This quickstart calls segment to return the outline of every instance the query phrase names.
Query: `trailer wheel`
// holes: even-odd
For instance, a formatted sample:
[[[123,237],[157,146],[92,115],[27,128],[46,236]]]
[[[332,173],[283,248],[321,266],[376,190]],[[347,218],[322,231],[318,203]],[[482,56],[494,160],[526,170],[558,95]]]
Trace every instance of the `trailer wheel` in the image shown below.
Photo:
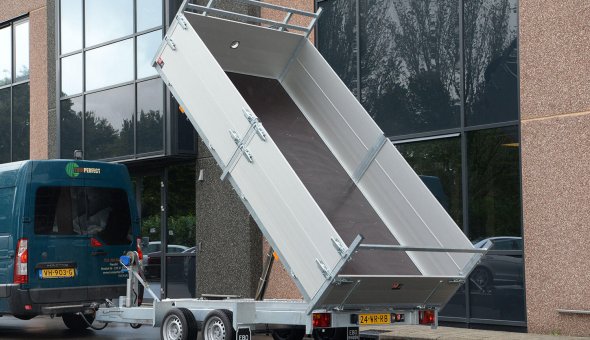
[[[203,340],[233,340],[235,337],[235,332],[233,328],[232,317],[232,312],[227,310],[214,310],[209,313],[205,319],[204,325],[202,330],[203,334]]]
[[[299,327],[291,327],[293,328],[280,329],[276,329],[272,331],[272,336],[274,340],[302,340],[305,335],[305,328]]]
[[[314,340],[347,340],[347,328],[343,327],[338,328],[322,328],[314,329],[312,333]]]
[[[74,331],[81,331],[87,329],[94,320],[94,315],[85,315],[83,316],[79,314],[75,313],[68,313],[62,315],[62,319],[66,327]],[[85,316],[86,320],[83,319]]]
[[[162,340],[191,340],[196,338],[198,331],[197,323],[191,311],[185,308],[174,308],[167,313],[162,324],[160,334]]]

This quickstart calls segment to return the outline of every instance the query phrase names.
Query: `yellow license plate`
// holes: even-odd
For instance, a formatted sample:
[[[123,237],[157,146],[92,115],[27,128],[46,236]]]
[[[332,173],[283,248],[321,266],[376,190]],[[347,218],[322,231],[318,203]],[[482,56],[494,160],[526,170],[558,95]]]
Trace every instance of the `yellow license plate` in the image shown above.
[[[359,317],[359,324],[362,325],[372,325],[387,324],[391,323],[391,315],[389,314],[360,314]]]
[[[41,276],[43,278],[70,278],[75,276],[75,272],[74,268],[63,268],[59,269],[42,269]]]

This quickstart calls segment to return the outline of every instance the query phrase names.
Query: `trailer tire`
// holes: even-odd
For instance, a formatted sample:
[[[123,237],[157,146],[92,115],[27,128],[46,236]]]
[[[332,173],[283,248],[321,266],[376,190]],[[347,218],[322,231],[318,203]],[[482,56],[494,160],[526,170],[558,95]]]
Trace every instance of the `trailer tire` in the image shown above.
[[[313,329],[312,336],[314,340],[347,340],[347,327],[339,327],[337,328],[323,328]]]
[[[191,340],[196,338],[198,331],[197,323],[191,311],[185,308],[173,308],[164,317],[160,330],[160,335],[162,340]]]
[[[305,328],[303,327],[291,327],[293,328],[277,329],[273,330],[272,332],[272,336],[274,340],[302,340],[305,335]]]
[[[62,319],[67,328],[74,331],[81,331],[87,329],[94,320],[94,315],[85,315],[83,316],[77,313],[67,313],[62,315]],[[83,319],[84,316],[88,322]]]
[[[235,337],[235,331],[233,328],[233,315],[231,311],[227,310],[212,310],[207,316],[203,324],[202,333],[202,340],[233,340]]]

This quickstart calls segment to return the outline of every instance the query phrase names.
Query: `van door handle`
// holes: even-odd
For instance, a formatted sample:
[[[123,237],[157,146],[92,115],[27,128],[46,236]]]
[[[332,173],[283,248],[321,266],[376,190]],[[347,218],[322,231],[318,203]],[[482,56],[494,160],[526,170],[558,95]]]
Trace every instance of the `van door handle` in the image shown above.
[[[91,254],[91,256],[98,256],[107,255],[107,252],[102,250],[97,250],[99,251],[93,251]]]

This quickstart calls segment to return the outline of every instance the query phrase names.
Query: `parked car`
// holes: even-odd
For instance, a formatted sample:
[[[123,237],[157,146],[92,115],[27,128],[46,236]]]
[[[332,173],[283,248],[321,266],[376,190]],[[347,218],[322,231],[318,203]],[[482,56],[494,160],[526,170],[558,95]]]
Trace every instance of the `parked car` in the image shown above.
[[[472,272],[469,277],[470,282],[477,289],[484,291],[500,286],[517,285],[523,286],[523,259],[522,255],[523,247],[523,241],[521,237],[500,236],[496,237],[487,238],[474,244],[474,248],[482,248],[488,240],[492,242],[490,250],[481,260],[477,266]]]
[[[154,245],[151,241],[148,247],[149,249],[151,244],[153,249],[159,249],[156,251],[151,252],[143,256],[144,266],[144,272],[147,279],[152,280],[160,280],[161,264],[161,260],[162,254],[160,241],[154,241]],[[173,258],[168,258],[168,273],[184,273],[182,258],[177,259]],[[168,245],[168,249],[167,253],[181,253],[190,248],[185,246],[171,244],[173,245]]]

